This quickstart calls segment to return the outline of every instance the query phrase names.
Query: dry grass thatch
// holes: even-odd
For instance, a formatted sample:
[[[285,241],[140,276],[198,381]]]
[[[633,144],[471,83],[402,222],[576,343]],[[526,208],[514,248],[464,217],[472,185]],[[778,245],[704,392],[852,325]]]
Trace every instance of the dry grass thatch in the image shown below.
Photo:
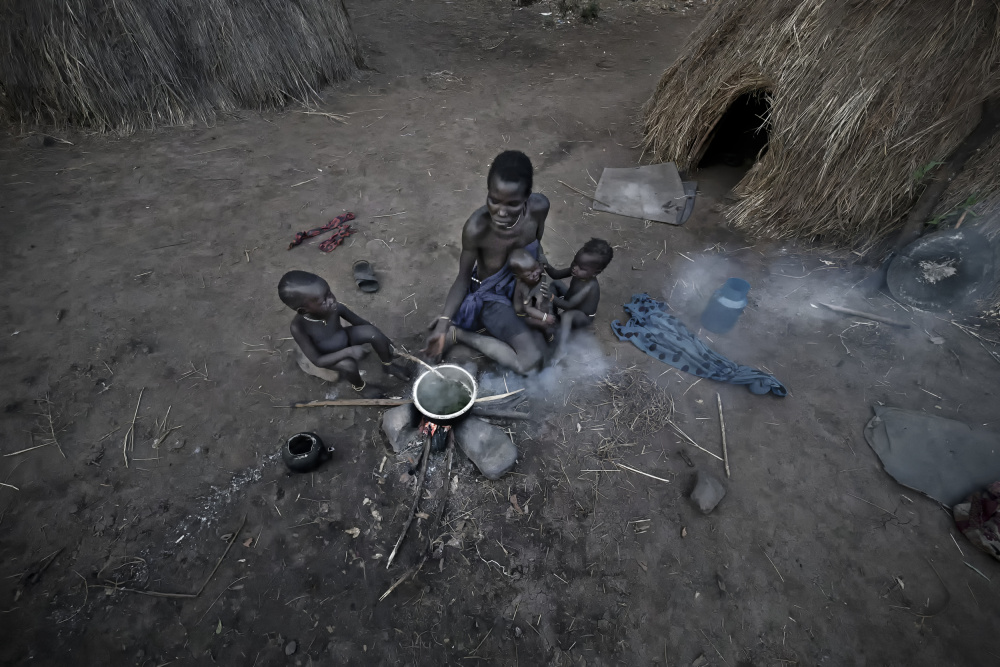
[[[280,106],[291,100],[304,101],[316,98],[321,85],[354,76],[364,62],[342,0],[10,0],[0,5],[0,114],[13,122],[84,125],[99,129],[127,132],[142,127],[211,120],[216,111]]]
[[[769,148],[737,188],[738,202],[727,209],[727,217],[738,227],[756,235],[780,238],[810,238],[867,251],[896,228],[919,192],[922,167],[945,158],[979,120],[981,100],[1000,89],[1000,7],[992,0],[727,0],[716,5],[696,31],[678,61],[665,72],[645,109],[646,146],[657,159],[675,161],[682,170],[696,165],[720,117],[739,95],[763,89],[770,96]],[[972,195],[988,198],[1000,192],[1000,146],[996,142],[971,160],[940,203],[945,210]]]

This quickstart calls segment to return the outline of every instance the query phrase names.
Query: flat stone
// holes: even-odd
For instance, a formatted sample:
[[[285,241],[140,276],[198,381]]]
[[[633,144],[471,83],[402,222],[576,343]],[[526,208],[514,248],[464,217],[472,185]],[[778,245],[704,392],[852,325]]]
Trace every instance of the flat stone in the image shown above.
[[[293,655],[297,649],[297,641],[291,641],[286,644],[285,649],[285,655],[289,656]]]
[[[504,431],[476,417],[469,417],[462,420],[455,428],[456,442],[460,448],[476,466],[484,476],[491,480],[497,480],[513,468],[517,459],[517,448]]]
[[[382,420],[382,429],[394,451],[398,453],[405,449],[406,440],[404,432],[415,427],[418,421],[418,414],[416,408],[411,404],[405,404],[385,411]]]
[[[708,514],[712,512],[726,494],[726,490],[721,481],[716,477],[710,473],[702,471],[698,471],[697,476],[697,480],[695,488],[691,495],[691,498],[703,513]]]

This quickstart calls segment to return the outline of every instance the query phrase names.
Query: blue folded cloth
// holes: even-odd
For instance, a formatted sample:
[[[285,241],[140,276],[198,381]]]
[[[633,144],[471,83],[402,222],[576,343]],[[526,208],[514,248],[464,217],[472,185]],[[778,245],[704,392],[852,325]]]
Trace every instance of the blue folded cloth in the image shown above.
[[[780,397],[787,395],[787,390],[774,376],[760,370],[738,364],[716,353],[690,332],[683,323],[668,313],[669,307],[665,303],[652,299],[647,293],[633,295],[632,301],[623,307],[630,318],[624,325],[617,320],[611,323],[612,330],[619,339],[631,341],[636,347],[653,357],[686,372],[708,379],[746,386],[753,394],[765,394],[770,392]]]

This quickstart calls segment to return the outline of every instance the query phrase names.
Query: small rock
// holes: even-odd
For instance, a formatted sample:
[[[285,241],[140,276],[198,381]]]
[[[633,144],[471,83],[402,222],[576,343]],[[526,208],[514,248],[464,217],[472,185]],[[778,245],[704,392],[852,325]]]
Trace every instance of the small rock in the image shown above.
[[[514,467],[517,457],[517,448],[504,431],[476,417],[469,417],[455,427],[456,442],[469,459],[473,462],[483,475],[492,481],[498,479]]]
[[[716,477],[710,473],[702,471],[698,471],[697,476],[697,480],[695,488],[691,495],[691,499],[695,502],[703,513],[708,514],[712,512],[727,493],[721,481]]]
[[[56,144],[56,140],[51,136],[39,134],[33,134],[22,139],[21,143],[34,148],[51,147]]]
[[[285,649],[284,649],[286,656],[291,656],[296,652],[297,646],[297,641],[291,641],[286,644]]]
[[[183,448],[186,444],[186,439],[180,438],[182,439],[178,439],[168,446],[170,451],[177,451]]]

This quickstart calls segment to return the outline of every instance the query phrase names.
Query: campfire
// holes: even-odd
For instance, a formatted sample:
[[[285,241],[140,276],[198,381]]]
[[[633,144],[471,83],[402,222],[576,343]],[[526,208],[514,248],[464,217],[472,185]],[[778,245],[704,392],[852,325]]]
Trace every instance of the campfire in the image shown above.
[[[447,443],[449,435],[452,429],[451,425],[447,424],[440,424],[431,420],[427,417],[423,417],[419,425],[418,429],[421,435],[430,439],[430,452],[439,452],[443,451]]]

